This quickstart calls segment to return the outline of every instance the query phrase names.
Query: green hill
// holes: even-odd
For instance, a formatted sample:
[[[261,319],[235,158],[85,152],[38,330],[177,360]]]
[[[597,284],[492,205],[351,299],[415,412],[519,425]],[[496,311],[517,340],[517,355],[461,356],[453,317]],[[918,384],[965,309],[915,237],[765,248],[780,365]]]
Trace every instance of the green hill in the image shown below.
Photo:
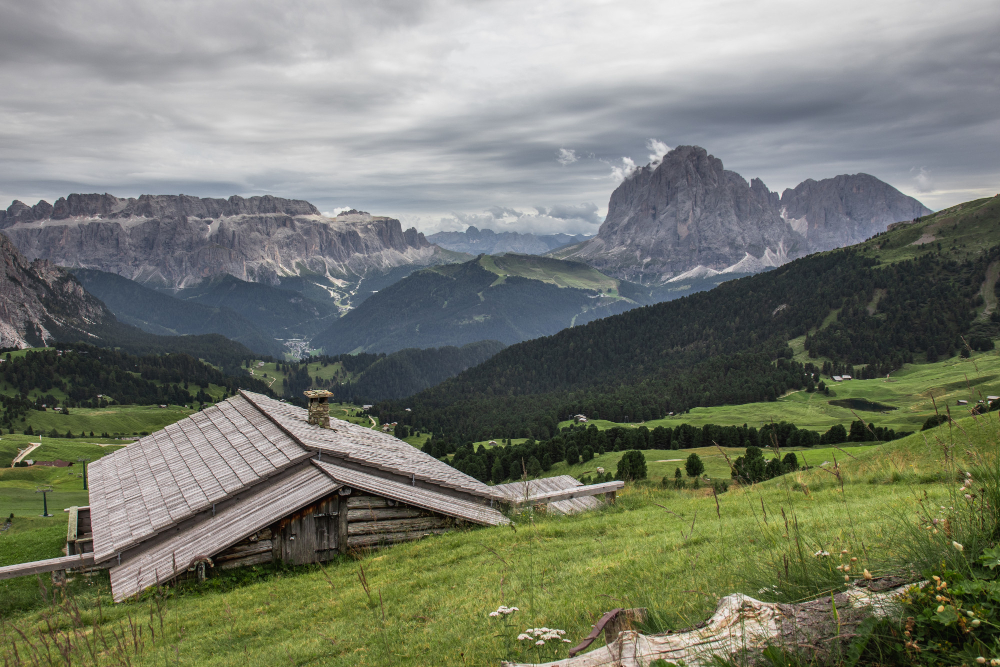
[[[191,302],[215,308],[227,308],[253,323],[255,327],[275,339],[290,339],[309,338],[339,316],[339,309],[334,301],[311,298],[291,289],[283,289],[260,283],[242,281],[228,274],[224,274],[203,281],[197,285],[177,291],[172,295],[183,302]]]
[[[184,302],[167,294],[154,290],[115,274],[89,269],[71,269],[70,271],[88,291],[107,305],[119,320],[153,334],[171,336],[197,334],[220,334],[245,345],[252,351],[269,356],[281,356],[284,350],[274,339],[261,331],[250,321],[229,308],[208,306],[195,302]]]
[[[452,433],[469,440],[502,437],[550,437],[558,422],[578,412],[616,421],[653,419],[699,407],[769,401],[838,373],[861,377],[883,376],[907,363],[951,358],[964,348],[990,349],[998,331],[984,294],[993,299],[1000,248],[1000,199],[994,198],[965,204],[876,237],[858,246],[806,257],[769,272],[721,284],[714,290],[635,310],[510,347],[483,364],[410,399],[405,406],[392,402],[376,407],[382,421],[400,421],[424,430]],[[933,233],[951,233],[940,243],[918,243],[934,224]]]
[[[419,271],[373,295],[313,339],[312,345],[329,354],[352,352],[391,352],[410,347],[424,348],[462,345],[481,340],[495,340],[508,344],[552,334],[572,325],[617,312],[613,308],[633,308],[637,303],[623,294],[645,299],[645,294],[621,289],[618,282],[583,264],[530,256],[506,255],[498,257],[483,256],[466,263],[445,265]]]

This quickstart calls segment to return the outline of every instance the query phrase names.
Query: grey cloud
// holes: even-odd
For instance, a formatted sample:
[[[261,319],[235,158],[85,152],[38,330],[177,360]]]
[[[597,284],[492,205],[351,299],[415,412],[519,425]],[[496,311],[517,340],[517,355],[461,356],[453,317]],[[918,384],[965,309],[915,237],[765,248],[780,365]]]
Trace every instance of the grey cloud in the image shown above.
[[[205,196],[268,193],[308,199],[325,211],[348,205],[413,221],[423,230],[481,216],[551,232],[573,219],[586,231],[600,220],[595,211],[576,219],[552,214],[590,201],[603,208],[615,184],[609,164],[622,171],[655,158],[650,137],[673,146],[697,142],[747,178],[759,176],[774,190],[841,173],[870,172],[937,208],[1000,190],[1000,45],[1000,15],[993,2],[844,2],[835,7],[754,2],[726,5],[727,21],[718,21],[719,8],[701,3],[640,3],[627,8],[504,0],[468,5],[438,1],[349,3],[300,0],[279,7],[259,0],[174,4],[143,1],[0,0],[0,146],[0,203],[62,196],[73,191],[109,191],[120,196],[178,191]],[[662,25],[684,26],[663,40]],[[656,45],[622,50],[622,43]]]

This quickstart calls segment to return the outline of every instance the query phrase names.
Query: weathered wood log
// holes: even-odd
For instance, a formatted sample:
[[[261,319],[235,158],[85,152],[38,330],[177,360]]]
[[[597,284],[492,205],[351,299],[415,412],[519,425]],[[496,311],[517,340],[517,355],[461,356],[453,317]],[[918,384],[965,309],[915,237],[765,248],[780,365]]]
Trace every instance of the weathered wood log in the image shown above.
[[[380,508],[393,507],[397,505],[396,501],[393,501],[382,497],[362,495],[352,495],[347,501],[347,509],[370,508]]]
[[[848,643],[863,620],[869,616],[886,617],[899,613],[898,597],[911,586],[904,586],[885,591],[875,582],[863,582],[870,588],[853,587],[842,593],[799,604],[764,603],[742,594],[727,595],[719,603],[715,613],[704,625],[674,634],[647,635],[631,630],[623,630],[612,643],[588,653],[533,667],[641,667],[659,659],[672,663],[682,662],[690,667],[713,665],[713,656],[728,658],[735,655],[755,655],[770,645],[805,654],[808,659],[820,659],[829,655],[835,645]],[[504,662],[502,667],[528,667],[529,663],[523,664]]]
[[[227,561],[266,552],[270,553],[273,546],[272,540],[260,540],[256,542],[235,545],[214,557],[215,562],[223,561]]]
[[[270,548],[268,551],[226,561],[222,562],[217,562],[216,567],[221,570],[226,570],[255,565],[272,562],[273,558]]]
[[[405,507],[387,508],[376,508],[352,509],[348,510],[348,522],[367,521],[383,521],[395,519],[399,519],[414,518],[428,515],[431,513],[415,508]]]
[[[378,546],[420,539],[425,536],[435,534],[441,534],[449,532],[450,528],[439,528],[427,530],[393,533],[380,533],[352,536],[348,538],[347,543],[349,548]]]
[[[381,521],[371,521],[348,523],[348,536],[360,535],[374,533],[390,533],[419,531],[446,527],[451,523],[447,518],[433,515],[427,517]]]

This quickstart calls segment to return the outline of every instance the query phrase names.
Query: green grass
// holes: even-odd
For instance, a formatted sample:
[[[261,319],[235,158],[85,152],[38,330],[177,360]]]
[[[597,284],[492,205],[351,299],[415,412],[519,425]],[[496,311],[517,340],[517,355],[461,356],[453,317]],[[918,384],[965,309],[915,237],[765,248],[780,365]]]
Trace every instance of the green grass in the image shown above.
[[[573,644],[587,634],[598,616],[612,607],[645,606],[653,611],[652,629],[684,628],[709,616],[720,596],[739,590],[764,599],[788,599],[835,587],[842,574],[810,555],[820,549],[860,558],[856,566],[880,574],[900,554],[898,520],[912,510],[925,490],[931,502],[949,503],[948,486],[936,481],[950,470],[943,460],[943,443],[955,452],[995,446],[999,429],[995,413],[880,446],[856,447],[838,459],[843,486],[832,472],[816,469],[784,476],[761,485],[734,489],[715,500],[709,492],[662,490],[654,484],[628,484],[615,506],[576,516],[521,515],[514,526],[457,532],[329,563],[325,568],[263,569],[215,578],[205,585],[186,584],[168,592],[161,637],[146,649],[142,664],[171,660],[203,665],[271,665],[277,663],[340,665],[493,665],[506,658],[535,661],[540,657],[517,646],[512,636],[528,627],[545,626],[564,629]],[[17,521],[17,531],[0,536],[0,555],[23,558],[49,556],[59,545],[56,527],[33,520]],[[148,615],[149,602],[139,601],[107,609],[105,624]],[[81,601],[90,605],[101,592],[102,580],[78,579],[73,584]],[[500,604],[519,606],[509,629],[487,615]],[[784,575],[784,558],[795,555],[801,546],[804,556],[776,589],[761,589]],[[0,582],[9,599],[25,605],[29,587]],[[5,614],[10,621],[23,625],[39,617],[30,610]],[[815,463],[833,453],[828,449],[804,452]],[[678,452],[655,452],[656,457],[681,458]],[[359,580],[362,570],[371,592],[366,594]],[[719,462],[705,460],[714,475]],[[615,453],[601,458],[610,465]]]
[[[278,368],[277,362],[265,362],[263,366],[258,366],[261,362],[254,360],[249,370],[254,377],[269,384],[270,388],[279,396],[283,394],[282,382],[288,375]],[[353,378],[353,374],[344,370],[340,362],[324,365],[319,362],[307,364],[309,376],[328,380],[335,379],[341,382],[348,382]]]
[[[49,409],[45,411],[29,411],[24,422],[19,421],[15,423],[15,431],[21,433],[29,424],[36,433],[40,431],[47,433],[54,428],[62,435],[68,430],[78,437],[84,431],[88,436],[91,431],[98,435],[104,432],[130,435],[144,432],[151,433],[194,413],[196,410],[174,405],[163,408],[152,406],[113,406],[93,409],[81,408],[71,408],[69,416]]]
[[[757,427],[770,422],[788,421],[799,427],[823,432],[837,423],[847,425],[858,418],[899,431],[918,431],[927,418],[935,413],[935,402],[938,410],[950,409],[953,416],[968,414],[968,409],[977,401],[989,395],[1000,395],[1000,351],[974,353],[970,359],[954,358],[931,364],[911,364],[891,374],[890,379],[853,380],[839,383],[828,380],[831,391],[829,396],[819,392],[810,393],[803,391],[792,392],[773,402],[752,403],[743,405],[695,408],[684,414],[643,423],[649,430],[661,425],[675,427],[683,423],[699,427],[709,423],[719,425],[749,425]],[[864,399],[898,408],[885,413],[861,411],[831,405],[830,400]],[[594,419],[589,422],[602,429],[618,426],[639,426]],[[961,407],[956,404],[959,399],[969,400],[969,406]],[[569,426],[572,422],[568,420],[560,423],[560,427]]]
[[[599,292],[612,297],[617,297],[618,281],[603,274],[590,266],[577,262],[553,259],[548,257],[511,254],[487,255],[481,258],[480,265],[487,270],[500,276],[494,284],[502,283],[508,276],[517,276],[549,283],[561,287],[571,287]]]
[[[476,529],[333,561],[324,568],[307,567],[286,571],[260,571],[255,580],[218,579],[202,588],[186,584],[166,601],[165,632],[147,658],[150,663],[178,655],[183,662],[210,665],[269,665],[278,662],[332,665],[494,665],[504,658],[536,660],[534,652],[522,652],[509,638],[528,627],[545,626],[564,629],[573,644],[587,634],[598,616],[612,607],[645,606],[652,610],[657,629],[686,627],[709,616],[719,597],[739,589],[760,598],[759,580],[774,582],[782,569],[782,557],[795,552],[794,534],[784,526],[782,514],[798,522],[801,545],[809,554],[821,548],[836,554],[845,548],[875,573],[896,553],[893,516],[916,505],[915,487],[891,482],[893,472],[915,475],[907,465],[940,466],[934,444],[913,435],[905,441],[856,450],[857,460],[841,461],[844,493],[834,475],[816,470],[789,475],[758,486],[732,490],[715,500],[704,492],[661,490],[650,484],[628,484],[614,507],[571,517],[551,516],[520,517],[515,527]],[[816,592],[835,585],[840,574],[808,557],[803,565]],[[486,614],[502,603],[520,607],[509,630]],[[109,620],[148,614],[146,602],[119,605],[109,612]],[[944,485],[931,483],[919,486],[935,503],[948,497]],[[788,593],[770,595],[798,595],[803,583],[788,580]],[[362,569],[372,595],[367,596],[358,580]],[[24,623],[36,616],[27,611],[13,620]]]
[[[1000,218],[1000,197],[991,197],[968,202],[946,209],[926,217],[920,222],[889,234],[885,237],[877,237],[856,247],[863,253],[877,258],[884,263],[893,263],[917,257],[930,252],[940,252],[944,255],[962,261],[973,258],[995,244],[996,226]],[[932,242],[913,245],[917,241],[933,238]]]

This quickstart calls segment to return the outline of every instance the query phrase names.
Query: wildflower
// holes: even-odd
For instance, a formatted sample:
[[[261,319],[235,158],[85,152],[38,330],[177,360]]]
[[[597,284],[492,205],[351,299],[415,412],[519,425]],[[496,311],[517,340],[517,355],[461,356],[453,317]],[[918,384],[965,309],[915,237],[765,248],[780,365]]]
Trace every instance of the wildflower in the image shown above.
[[[851,560],[851,562],[857,562],[857,557],[852,557]]]
[[[571,643],[571,641],[567,639],[562,639],[561,641],[564,643]]]
[[[972,500],[972,495],[968,494],[965,494],[965,498],[968,500]]]
[[[533,638],[530,634],[522,633],[517,636],[517,640],[520,641],[529,640]]]
[[[826,557],[830,555],[829,552],[823,550],[819,550],[813,555],[818,558],[822,557]]]
[[[972,626],[978,628],[981,624],[981,623],[980,619],[974,619],[971,623]],[[1000,661],[998,661],[998,664],[1000,664]]]
[[[872,580],[873,578],[870,572],[866,569],[865,569],[863,573],[864,578],[867,580]]]
[[[546,642],[540,639],[534,643],[537,646],[544,646]]]
[[[984,657],[980,656],[976,658],[977,665],[978,664],[984,664],[986,663],[986,659]]]
[[[844,576],[844,581],[847,582],[851,581],[850,580],[849,574]]]
[[[944,605],[940,605],[936,610],[937,613],[943,613],[945,609]]]
[[[964,546],[956,541],[952,541],[952,545],[956,550],[960,552],[964,551]]]
[[[497,617],[501,614],[497,611],[494,611],[489,613],[489,617]]]
[[[970,610],[966,612],[968,617],[973,618],[975,615],[973,611]]]

